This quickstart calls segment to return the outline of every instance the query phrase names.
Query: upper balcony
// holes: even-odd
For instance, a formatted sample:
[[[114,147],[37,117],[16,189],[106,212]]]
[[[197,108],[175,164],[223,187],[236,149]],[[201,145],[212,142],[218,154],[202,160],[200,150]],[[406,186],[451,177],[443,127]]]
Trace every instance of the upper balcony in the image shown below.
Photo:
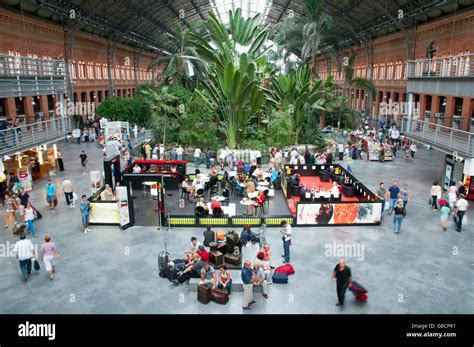
[[[66,70],[65,62],[61,60],[44,59],[0,54],[0,98],[62,94],[66,92]]]
[[[465,78],[474,77],[474,54],[458,54],[460,55],[453,56],[435,57],[431,59],[425,59],[411,60],[407,62],[407,76],[409,79],[416,78]]]

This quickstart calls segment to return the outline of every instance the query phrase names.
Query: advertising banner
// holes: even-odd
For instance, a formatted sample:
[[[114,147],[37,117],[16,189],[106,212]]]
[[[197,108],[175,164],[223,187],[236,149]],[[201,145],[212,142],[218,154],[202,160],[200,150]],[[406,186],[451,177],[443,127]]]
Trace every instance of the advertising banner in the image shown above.
[[[91,171],[90,174],[90,179],[91,193],[94,194],[101,188],[101,175],[99,171]]]
[[[105,203],[101,202],[96,203],[92,202],[91,204],[90,223],[93,224],[120,224],[120,215],[118,206],[116,202]]]
[[[129,206],[127,190],[127,187],[121,186],[120,186],[116,188],[116,193],[118,200],[118,206],[120,217],[120,225],[123,227],[129,224],[130,223]]]
[[[297,206],[297,225],[320,225],[343,224],[372,224],[379,223],[381,219],[381,203],[333,203],[309,204],[299,203]]]
[[[107,122],[107,125],[105,129],[105,141],[107,142],[111,141],[124,140],[128,140],[129,138],[129,123],[127,122],[123,122],[117,121],[115,122]]]
[[[30,192],[32,190],[33,186],[33,179],[28,167],[22,167],[17,169],[18,177],[20,182],[20,186],[24,188],[26,192]]]

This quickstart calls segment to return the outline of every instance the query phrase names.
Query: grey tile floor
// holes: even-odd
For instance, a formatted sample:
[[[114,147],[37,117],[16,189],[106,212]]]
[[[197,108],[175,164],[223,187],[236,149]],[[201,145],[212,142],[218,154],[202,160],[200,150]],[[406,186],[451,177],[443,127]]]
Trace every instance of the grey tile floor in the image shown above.
[[[395,178],[410,185],[412,196],[401,234],[393,234],[390,216],[378,227],[338,227],[294,228],[292,263],[296,270],[288,285],[271,285],[267,301],[258,293],[253,309],[244,314],[317,313],[335,314],[382,313],[474,313],[474,226],[474,215],[472,205],[467,216],[473,222],[460,233],[455,232],[452,224],[448,232],[442,232],[439,223],[439,215],[429,209],[427,198],[432,181],[441,176],[444,158],[442,154],[432,151],[420,150],[413,162],[407,162],[403,159],[385,163],[358,161],[353,165],[354,174],[371,189],[375,189],[380,180],[388,184]],[[123,232],[116,227],[92,227],[93,231],[86,235],[82,233],[79,211],[68,208],[62,195],[56,212],[49,213],[45,205],[44,180],[36,183],[31,199],[45,217],[36,223],[40,239],[46,232],[51,234],[62,256],[57,265],[57,276],[50,282],[43,268],[26,283],[22,283],[17,260],[7,255],[4,249],[18,240],[8,229],[0,232],[0,313],[116,313],[241,314],[242,293],[235,293],[227,305],[221,306],[214,303],[203,305],[196,301],[196,292],[188,292],[186,286],[175,287],[168,281],[159,277],[157,271],[157,254],[167,245],[172,257],[179,257],[187,246],[191,235],[201,237],[202,229],[175,228],[168,232],[158,232],[155,227],[134,227]],[[363,251],[352,257],[345,255],[354,277],[369,290],[368,304],[357,304],[348,291],[346,307],[342,312],[334,305],[336,301],[335,284],[330,281],[330,274],[339,257],[329,255],[326,250],[334,245],[348,244],[363,247]],[[58,185],[66,174],[71,177],[79,193],[88,193],[89,175],[82,175],[78,156],[82,148],[89,154],[91,169],[102,171],[100,150],[93,144],[62,144],[66,171],[52,178]],[[274,249],[274,263],[279,266],[282,247],[278,228],[268,229],[267,239]]]

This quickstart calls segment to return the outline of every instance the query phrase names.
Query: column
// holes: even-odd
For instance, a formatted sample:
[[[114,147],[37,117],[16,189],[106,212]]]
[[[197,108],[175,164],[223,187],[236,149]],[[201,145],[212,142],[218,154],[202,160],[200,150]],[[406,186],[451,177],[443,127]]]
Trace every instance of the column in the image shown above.
[[[379,119],[380,117],[380,111],[380,96],[379,91],[377,91],[376,96],[375,102],[375,106],[372,111],[373,114],[378,116]]]
[[[435,113],[439,112],[439,95],[433,94],[432,97],[432,105],[431,110],[430,123],[432,124],[436,124],[437,120],[436,116],[435,118]]]
[[[33,103],[32,105],[33,100],[31,96],[25,96],[27,97],[23,97],[23,102],[25,113],[26,119],[26,123],[29,124],[34,122],[34,116]]]
[[[43,114],[43,116],[42,120],[45,121],[49,119],[49,111],[48,100],[48,96],[44,95],[41,95],[39,100],[40,106],[40,110]]]
[[[426,101],[427,95],[425,94],[420,94],[420,98],[419,115],[419,119],[423,119],[423,121],[425,117],[426,105]]]
[[[474,116],[474,100],[469,97],[464,97],[463,100],[463,105],[461,117],[461,127],[460,125],[461,130],[467,131],[474,130],[474,129],[470,129],[471,122]]]
[[[6,98],[5,107],[6,115],[9,117],[15,117],[17,116],[15,98]]]
[[[89,90],[85,92],[86,96],[85,100],[82,101],[85,102],[84,108],[85,110],[85,115],[87,116],[91,115],[90,110],[91,112],[91,108],[90,106],[92,101],[90,95],[90,90]]]
[[[443,123],[444,126],[451,127],[453,126],[453,117],[454,111],[455,101],[453,96],[447,96],[446,105]]]
[[[412,127],[413,107],[414,100],[414,96],[412,92],[408,92],[410,93],[407,93],[407,126],[405,130],[406,131],[409,133],[411,133]]]

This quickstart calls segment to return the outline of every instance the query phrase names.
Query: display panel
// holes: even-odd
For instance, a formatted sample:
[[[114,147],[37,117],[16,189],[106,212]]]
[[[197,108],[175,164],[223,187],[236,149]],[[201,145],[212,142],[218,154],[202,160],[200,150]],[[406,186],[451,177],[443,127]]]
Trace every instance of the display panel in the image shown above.
[[[322,204],[315,203],[311,204],[297,203],[297,217],[296,221],[297,225],[321,225],[344,224],[372,224],[379,223],[381,219],[381,203],[320,203]]]

